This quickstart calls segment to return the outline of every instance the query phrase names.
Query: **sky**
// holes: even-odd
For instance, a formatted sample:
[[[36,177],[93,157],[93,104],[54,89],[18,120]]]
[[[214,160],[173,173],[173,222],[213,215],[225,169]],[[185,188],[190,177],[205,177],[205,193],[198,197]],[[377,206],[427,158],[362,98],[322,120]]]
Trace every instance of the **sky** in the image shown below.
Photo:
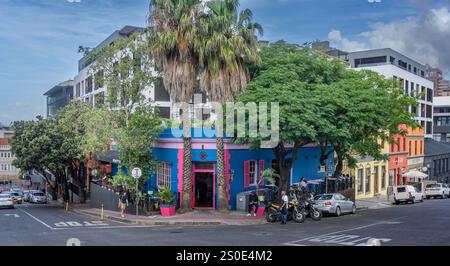
[[[146,26],[148,12],[149,0],[0,0],[0,123],[8,124],[16,120],[30,120],[39,115],[46,116],[46,99],[44,93],[58,83],[73,78],[77,73],[77,63],[82,55],[78,53],[78,46],[94,47],[116,30],[121,28],[125,25]],[[446,76],[450,78],[450,0],[241,0],[241,8],[250,8],[254,14],[254,20],[263,25],[265,33],[261,39],[271,41],[283,40],[293,43],[301,43],[317,40],[329,40],[333,46],[348,51],[354,51],[375,48],[392,48],[424,64],[429,64],[444,70]]]

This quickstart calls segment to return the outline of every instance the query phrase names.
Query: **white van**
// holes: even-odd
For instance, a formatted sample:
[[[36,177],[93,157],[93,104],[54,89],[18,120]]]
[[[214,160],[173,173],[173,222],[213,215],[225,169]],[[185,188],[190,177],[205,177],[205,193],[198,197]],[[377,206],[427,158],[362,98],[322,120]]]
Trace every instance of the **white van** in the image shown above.
[[[396,186],[393,188],[394,196],[394,200],[395,204],[398,204],[402,202],[410,202],[413,204],[416,202],[423,202],[424,197],[422,192],[421,192],[415,187],[411,185],[402,185],[400,186]]]

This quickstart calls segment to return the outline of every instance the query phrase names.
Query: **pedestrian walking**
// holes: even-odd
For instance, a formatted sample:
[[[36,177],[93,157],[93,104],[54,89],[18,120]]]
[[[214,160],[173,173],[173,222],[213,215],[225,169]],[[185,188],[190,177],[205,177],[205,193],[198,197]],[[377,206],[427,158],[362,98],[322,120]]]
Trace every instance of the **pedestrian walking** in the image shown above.
[[[281,192],[282,198],[281,215],[281,224],[285,224],[287,223],[288,209],[288,197],[285,190]]]
[[[254,191],[250,194],[249,199],[249,214],[248,212],[247,216],[256,216],[256,213],[258,205],[258,197],[255,191]]]
[[[124,191],[120,197],[119,200],[119,207],[121,211],[121,217],[124,218],[125,216],[125,210],[128,205],[129,205],[127,193]]]

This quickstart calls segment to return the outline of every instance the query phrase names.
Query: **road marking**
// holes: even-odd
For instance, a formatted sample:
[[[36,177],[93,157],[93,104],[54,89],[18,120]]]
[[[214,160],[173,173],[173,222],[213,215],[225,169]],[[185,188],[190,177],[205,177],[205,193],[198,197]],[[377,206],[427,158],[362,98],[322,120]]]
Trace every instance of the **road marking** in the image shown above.
[[[382,241],[383,243],[391,241],[393,239],[385,238],[364,237],[357,235],[337,234],[339,235],[331,235],[315,237],[311,238],[305,241],[317,243],[331,244],[334,245],[357,246],[381,246]],[[291,244],[296,246],[301,244],[295,243],[297,244]]]
[[[110,225],[101,221],[93,221],[87,222],[89,221],[78,222],[72,221],[68,221],[66,222],[61,222],[55,223],[55,226],[58,227],[93,227],[104,226],[108,226]]]
[[[15,218],[20,218],[20,216],[16,214],[4,214],[4,216],[8,217],[13,216]]]
[[[89,225],[78,227],[69,227],[71,226],[64,227],[63,222],[59,223],[55,223],[55,226],[59,226],[56,228],[49,225],[44,222],[26,211],[19,209],[19,210],[23,212],[35,220],[51,230],[69,230],[86,228],[87,229],[115,229],[136,228],[153,228],[158,227],[160,226],[150,225],[135,225],[121,226],[117,226],[109,225],[101,221],[93,221],[89,223],[93,224],[98,224],[94,226],[90,225]],[[67,222],[66,225],[68,225]],[[76,223],[71,223],[74,224]]]
[[[38,222],[42,224],[48,228],[52,230],[54,230],[56,229],[52,227],[39,219],[29,213],[28,212],[21,209],[19,210],[23,212]]]
[[[402,216],[404,217],[401,217],[389,220],[379,222],[362,226],[357,227],[343,230],[338,231],[320,235],[319,236],[315,236],[309,237],[302,239],[289,242],[284,244],[285,245],[296,246],[297,244],[295,243],[307,241],[311,239],[316,238],[330,236],[346,232],[364,229],[370,227],[371,227],[382,224],[388,224],[394,222],[398,220],[406,217],[407,216]]]

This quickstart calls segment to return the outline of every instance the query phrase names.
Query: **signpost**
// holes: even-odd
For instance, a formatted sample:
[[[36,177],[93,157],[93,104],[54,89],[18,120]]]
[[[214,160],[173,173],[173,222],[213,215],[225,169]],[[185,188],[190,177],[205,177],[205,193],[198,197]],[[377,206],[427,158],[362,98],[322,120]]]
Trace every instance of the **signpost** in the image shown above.
[[[139,179],[142,175],[142,170],[139,168],[134,168],[132,171],[132,175],[135,179],[136,185],[136,216],[138,216],[138,212],[139,200],[138,192],[139,188],[138,187]]]

